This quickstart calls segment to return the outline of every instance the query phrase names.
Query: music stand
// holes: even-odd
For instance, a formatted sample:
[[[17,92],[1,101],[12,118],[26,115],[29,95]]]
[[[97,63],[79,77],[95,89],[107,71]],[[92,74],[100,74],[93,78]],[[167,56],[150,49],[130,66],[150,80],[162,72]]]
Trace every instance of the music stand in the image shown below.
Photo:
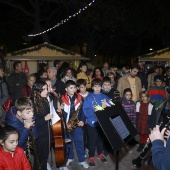
[[[134,138],[138,133],[136,129],[134,127],[126,113],[123,108],[120,102],[115,102],[115,105],[110,107],[106,107],[104,110],[98,111],[95,112],[95,115],[103,131],[113,150],[114,151],[116,151],[116,170],[118,170],[119,158],[119,152],[121,148],[125,146],[125,144]]]

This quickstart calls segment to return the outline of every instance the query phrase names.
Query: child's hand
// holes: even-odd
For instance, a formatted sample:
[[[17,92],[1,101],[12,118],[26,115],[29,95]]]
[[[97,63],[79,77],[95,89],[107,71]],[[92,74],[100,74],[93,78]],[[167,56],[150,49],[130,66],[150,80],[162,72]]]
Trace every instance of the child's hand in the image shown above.
[[[82,121],[80,121],[76,124],[80,127],[84,126],[84,122]]]
[[[44,118],[46,122],[47,121],[53,118],[53,114],[49,114],[51,113],[47,114]]]
[[[24,127],[28,129],[29,129],[34,126],[35,122],[35,120],[34,122],[31,118],[31,120],[24,120]]]
[[[166,129],[167,128],[163,128],[161,132],[160,133],[159,127],[157,124],[156,127],[152,129],[154,130],[151,131],[151,135],[150,133],[149,137],[151,141],[152,142],[157,139],[159,139],[163,141],[164,141],[164,133]]]

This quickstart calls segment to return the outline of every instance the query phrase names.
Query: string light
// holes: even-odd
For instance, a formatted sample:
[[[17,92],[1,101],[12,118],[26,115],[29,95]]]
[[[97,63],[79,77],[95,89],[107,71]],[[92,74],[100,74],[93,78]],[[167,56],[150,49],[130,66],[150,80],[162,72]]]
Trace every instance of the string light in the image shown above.
[[[27,36],[32,37],[33,37],[41,35],[46,33],[64,24],[70,20],[70,19],[75,17],[79,15],[79,13],[80,15],[82,11],[84,11],[89,7],[96,1],[94,0],[93,1],[89,3],[89,4],[84,7],[80,9],[75,13],[72,15],[71,15],[67,18],[63,20],[62,20],[58,23],[52,27],[47,29],[48,30],[45,30],[39,33],[34,34],[30,34]]]

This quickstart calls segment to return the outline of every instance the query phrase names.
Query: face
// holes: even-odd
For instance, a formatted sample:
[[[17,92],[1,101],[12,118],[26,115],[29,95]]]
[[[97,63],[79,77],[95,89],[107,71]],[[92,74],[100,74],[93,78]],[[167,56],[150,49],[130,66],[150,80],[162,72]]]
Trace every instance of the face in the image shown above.
[[[23,68],[21,63],[18,63],[17,67],[16,67],[15,71],[19,72],[23,72]]]
[[[54,80],[56,77],[56,75],[53,69],[49,68],[47,71],[48,78],[51,80]]]
[[[71,77],[72,77],[72,71],[71,70],[67,70],[66,75],[66,76]]]
[[[156,86],[160,87],[161,86],[163,82],[160,80],[158,79],[155,81],[156,85]]]
[[[101,90],[101,86],[99,85],[94,85],[92,88],[95,94],[100,94]]]
[[[126,92],[125,96],[124,96],[126,100],[131,100],[132,97],[132,93],[130,92]]]
[[[109,91],[111,88],[111,83],[109,82],[104,82],[102,86],[102,87],[105,91]]]
[[[84,85],[80,85],[78,89],[79,89],[80,93],[85,93],[86,91],[86,86]]]
[[[43,78],[47,78],[48,77],[47,72],[45,72],[39,77]]]
[[[132,78],[135,78],[136,74],[137,76],[138,70],[139,69],[133,68],[135,69],[130,69],[130,74]]]
[[[17,115],[19,116],[20,120],[32,120],[34,115],[33,108],[29,108],[31,109],[26,109],[22,111],[17,111]]]
[[[5,152],[14,152],[16,148],[18,145],[18,134],[17,133],[15,134],[10,134],[6,140],[2,143],[3,148]]]
[[[77,89],[75,85],[70,85],[69,87],[65,88],[65,89],[69,96],[70,94],[70,96],[74,95],[74,94],[77,90]]]
[[[95,72],[96,77],[97,76],[101,76],[101,73],[99,69],[96,69]]]
[[[143,63],[142,62],[138,62],[138,66],[141,68],[143,68]]]
[[[109,75],[108,77],[110,78],[112,83],[114,82],[114,75]]]
[[[52,86],[52,82],[48,80],[49,81],[46,81],[48,89],[49,94],[51,91]]]
[[[40,96],[43,98],[46,98],[48,95],[48,89],[47,85],[44,85],[41,93],[40,92]]]
[[[32,87],[35,81],[35,78],[32,76],[31,76],[28,81],[28,85],[31,87]]]
[[[0,70],[0,77],[3,77],[4,73],[4,72],[1,68]]]
[[[157,68],[153,71],[155,71],[155,73],[159,74],[160,72],[160,70],[161,69]]]
[[[103,67],[106,69],[108,69],[109,65],[107,62],[105,63],[104,63]]]
[[[82,66],[81,69],[82,72],[86,72],[87,70],[87,66]]]
[[[125,72],[126,70],[126,68],[124,67],[122,67],[122,72]]]
[[[159,74],[162,75],[163,71],[163,69],[161,67],[159,70]]]
[[[170,69],[168,69],[166,73],[169,78],[170,76]]]
[[[146,94],[142,94],[141,97],[142,100],[145,104],[146,102],[147,104],[148,98]]]
[[[115,75],[116,70],[115,72],[114,68],[110,68],[110,72],[114,73]]]

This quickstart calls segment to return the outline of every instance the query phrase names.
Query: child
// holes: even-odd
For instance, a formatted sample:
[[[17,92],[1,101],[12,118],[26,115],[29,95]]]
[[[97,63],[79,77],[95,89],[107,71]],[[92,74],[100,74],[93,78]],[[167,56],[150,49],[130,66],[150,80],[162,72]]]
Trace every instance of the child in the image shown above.
[[[41,166],[41,170],[47,170],[47,161],[49,153],[50,141],[50,125],[49,123],[53,115],[51,113],[50,115],[50,110],[49,103],[47,99],[48,93],[47,85],[46,83],[42,81],[37,81],[39,82],[35,82],[32,89],[32,94],[34,106],[34,112],[36,120],[35,123],[37,127],[39,135],[38,139],[36,140],[36,144],[37,150],[39,157],[39,161]]]
[[[108,105],[109,105],[113,104],[107,96],[102,93],[101,92],[102,81],[99,79],[94,79],[92,82],[92,86],[93,92],[88,95],[84,102],[83,109],[85,115],[87,119],[87,126],[88,134],[89,142],[88,140],[89,148],[89,165],[91,166],[95,166],[94,158],[95,154],[95,147],[97,147],[97,151],[98,155],[97,158],[101,160],[103,162],[107,162],[107,161],[102,153],[103,153],[103,149],[102,132],[100,127],[95,116],[94,112],[104,108]]]
[[[120,102],[121,100],[119,91],[114,88],[111,87],[111,79],[108,77],[104,77],[102,81],[102,93],[106,95],[110,98],[111,98],[113,102],[118,102],[116,101]]]
[[[7,126],[0,129],[0,166],[0,168],[2,170],[31,170],[30,164],[29,163],[26,157],[22,148],[18,147],[17,148],[18,143],[18,139],[19,135],[16,129],[11,126]]]
[[[88,90],[87,92],[86,89],[86,80],[82,79],[78,79],[76,83],[77,89],[79,90],[79,94],[83,97],[84,101],[89,94]]]
[[[87,163],[85,161],[84,142],[83,141],[83,129],[85,118],[81,107],[80,109],[77,117],[78,121],[77,126],[70,135],[71,141],[71,143],[67,144],[67,150],[68,160],[67,165],[74,161],[73,140],[75,142],[76,150],[78,158],[79,164],[82,165],[83,165],[83,167],[87,169],[89,167]],[[80,94],[76,93],[76,91],[77,91],[75,82],[71,80],[68,80],[65,84],[65,88],[66,92],[65,95],[62,95],[62,100],[64,104],[64,111],[63,116],[67,125],[68,129],[70,128],[70,124],[68,122],[69,120],[74,114],[80,106],[82,103],[82,98]]]
[[[19,134],[18,146],[19,146],[24,149],[25,152],[27,149],[27,143],[31,128],[33,131],[35,139],[37,139],[38,135],[36,127],[34,126],[35,122],[36,121],[33,121],[34,114],[33,109],[33,105],[32,100],[26,97],[22,97],[22,98],[17,99],[15,103],[15,106],[11,107],[11,108],[6,115],[6,123],[11,126],[17,129],[17,130]]]
[[[143,148],[146,143],[149,136],[150,129],[154,127],[156,124],[156,112],[154,107],[149,101],[149,97],[146,91],[144,91],[140,93],[141,101],[136,103],[136,107],[137,121],[137,130],[140,134],[140,144],[138,149],[136,150],[140,152]]]
[[[126,88],[123,93],[122,105],[129,118],[134,126],[135,128],[136,126],[136,105],[134,101],[132,99],[132,92],[130,88]]]
[[[149,91],[147,91],[151,101],[154,103],[156,110],[156,123],[159,123],[160,118],[161,114],[162,111],[165,105],[166,104],[161,104],[166,100],[167,96],[166,91],[162,85],[163,81],[163,77],[161,75],[157,75],[154,77],[155,85],[156,86],[152,86],[147,90]]]

